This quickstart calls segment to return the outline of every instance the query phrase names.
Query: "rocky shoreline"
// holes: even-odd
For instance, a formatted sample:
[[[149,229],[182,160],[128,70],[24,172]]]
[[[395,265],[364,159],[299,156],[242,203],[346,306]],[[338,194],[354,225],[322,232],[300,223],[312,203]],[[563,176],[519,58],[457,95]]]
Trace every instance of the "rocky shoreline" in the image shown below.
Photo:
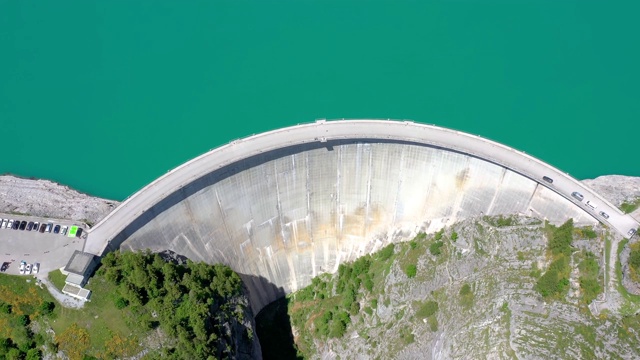
[[[29,179],[3,174],[0,178],[0,213],[17,214],[81,221],[90,226],[94,225],[120,204],[117,201],[99,198],[82,193],[63,185],[45,179]]]

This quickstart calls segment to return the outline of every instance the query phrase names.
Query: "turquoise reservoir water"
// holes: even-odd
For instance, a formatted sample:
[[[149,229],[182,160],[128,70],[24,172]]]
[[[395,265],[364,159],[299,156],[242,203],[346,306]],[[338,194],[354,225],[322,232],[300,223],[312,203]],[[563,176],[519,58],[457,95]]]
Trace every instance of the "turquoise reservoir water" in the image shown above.
[[[0,1],[0,172],[52,179],[97,196],[122,199],[170,169],[214,147],[251,134],[321,118],[400,118],[435,124],[485,136],[532,154],[582,179],[605,174],[639,175],[637,141],[640,130],[640,49],[638,45],[640,1],[474,0],[382,2],[370,1],[99,1]]]

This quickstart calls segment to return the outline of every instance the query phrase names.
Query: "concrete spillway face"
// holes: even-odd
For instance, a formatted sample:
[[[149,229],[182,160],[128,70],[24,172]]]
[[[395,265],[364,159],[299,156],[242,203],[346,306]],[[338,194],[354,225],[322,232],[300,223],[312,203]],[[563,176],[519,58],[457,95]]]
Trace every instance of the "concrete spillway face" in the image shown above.
[[[373,140],[354,140],[300,145],[262,154],[212,172],[169,196],[146,212],[113,241],[124,249],[172,250],[195,261],[226,264],[242,275],[249,290],[252,307],[255,313],[276,298],[305,286],[318,274],[336,271],[339,264],[376,250],[390,242],[405,240],[419,231],[433,232],[460,219],[481,215],[520,214],[538,216],[559,224],[572,217],[575,221],[594,224],[594,219],[562,197],[529,179],[495,164],[465,154],[413,143]]]

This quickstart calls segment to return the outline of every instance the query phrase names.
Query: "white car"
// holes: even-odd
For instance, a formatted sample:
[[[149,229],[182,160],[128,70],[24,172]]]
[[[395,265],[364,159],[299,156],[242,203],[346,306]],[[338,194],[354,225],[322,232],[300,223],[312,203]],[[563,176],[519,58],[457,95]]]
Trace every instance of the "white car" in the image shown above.
[[[60,231],[60,234],[64,236],[65,235],[66,235],[68,228],[68,226],[63,226]]]
[[[31,274],[32,268],[31,264],[27,264],[26,266],[25,273],[27,274]]]
[[[39,270],[39,263],[34,263],[32,268],[32,272],[33,274],[37,274]]]
[[[20,274],[24,274],[25,272],[25,268],[26,262],[22,261],[21,260],[19,272]]]
[[[13,225],[14,221],[13,219],[10,219],[7,226],[8,229],[11,229]]]
[[[1,228],[6,228],[7,226],[7,221],[8,223],[7,219],[2,219]]]

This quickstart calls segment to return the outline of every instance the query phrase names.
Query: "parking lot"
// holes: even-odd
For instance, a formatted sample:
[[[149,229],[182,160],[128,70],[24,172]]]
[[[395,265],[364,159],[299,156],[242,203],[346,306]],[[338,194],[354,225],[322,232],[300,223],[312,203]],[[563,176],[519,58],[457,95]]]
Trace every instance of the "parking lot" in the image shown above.
[[[83,250],[86,237],[86,233],[83,229],[80,237],[70,237],[72,226],[80,226],[77,228],[84,228],[78,223],[73,221],[6,214],[0,214],[0,219],[9,219],[16,221],[36,222],[40,223],[37,231],[34,226],[30,232],[25,225],[24,230],[6,227],[2,227],[2,221],[0,220],[0,265],[8,265],[3,273],[14,275],[20,275],[20,264],[22,260],[31,265],[39,263],[39,274],[46,274],[51,271],[65,266],[75,250]],[[58,233],[54,233],[55,225],[59,225]],[[42,224],[46,225],[41,233],[40,229]],[[66,234],[61,234],[66,225]]]

